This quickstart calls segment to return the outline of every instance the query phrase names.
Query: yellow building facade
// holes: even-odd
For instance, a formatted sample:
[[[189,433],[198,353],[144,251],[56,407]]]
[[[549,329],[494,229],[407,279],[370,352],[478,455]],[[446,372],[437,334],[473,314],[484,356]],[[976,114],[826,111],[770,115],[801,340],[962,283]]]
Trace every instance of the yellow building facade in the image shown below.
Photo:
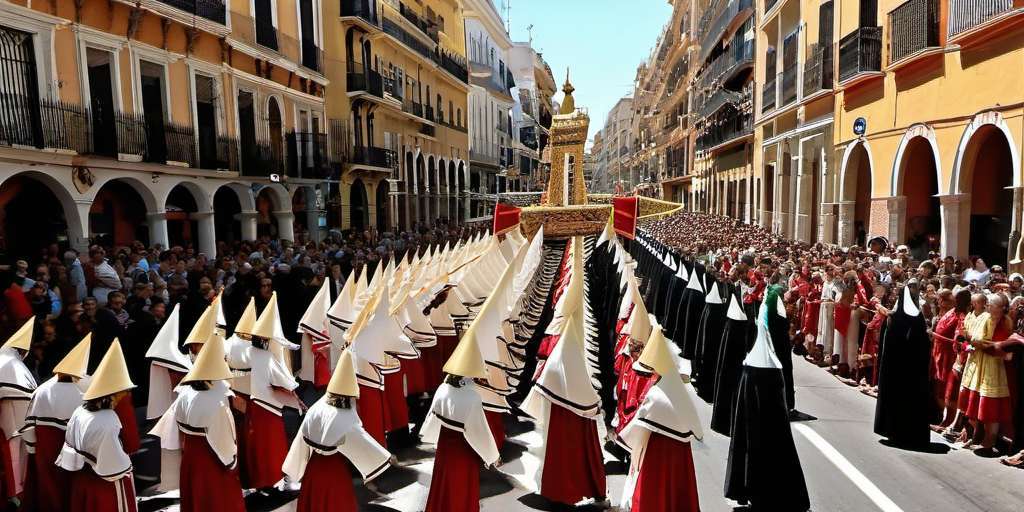
[[[953,0],[879,1],[875,10],[871,4],[845,0],[836,2],[836,37],[837,51],[834,156],[839,168],[836,185],[838,242],[847,245],[878,234],[922,252],[931,249],[960,258],[978,254],[991,264],[1019,263],[1022,208],[1020,157],[1024,142],[1024,74],[1017,72],[1024,67],[1024,1],[1002,0],[978,3]],[[856,225],[866,226],[859,234]]]
[[[329,82],[324,75],[319,0],[178,0],[129,2],[97,0],[5,3],[0,8],[0,71],[2,135],[0,142],[0,199],[4,204],[4,250],[10,255],[21,254],[34,243],[63,240],[80,249],[99,237],[117,246],[136,240],[166,246],[189,244],[212,256],[219,241],[254,239],[261,235],[292,239],[318,236],[336,155],[330,147],[324,113],[324,91]],[[45,215],[29,216],[28,226],[10,222],[26,211],[39,211],[39,200],[51,205]]]
[[[440,219],[463,220],[468,214],[468,154],[467,73],[464,26],[460,4],[454,0],[435,0],[407,3],[394,0],[345,0],[324,6],[325,17],[339,36],[331,39],[325,48],[329,64],[326,77],[333,83],[345,84],[343,92],[336,88],[327,95],[327,111],[352,148],[340,180],[341,227],[360,229],[368,227],[409,229],[417,223],[432,223]]]

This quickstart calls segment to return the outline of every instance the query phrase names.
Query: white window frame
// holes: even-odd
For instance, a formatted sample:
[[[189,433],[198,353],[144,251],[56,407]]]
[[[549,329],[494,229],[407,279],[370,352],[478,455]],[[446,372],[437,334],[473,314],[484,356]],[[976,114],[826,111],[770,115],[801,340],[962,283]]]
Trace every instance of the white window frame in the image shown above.
[[[132,69],[133,110],[138,114],[143,114],[141,86],[141,62],[145,61],[161,67],[163,76],[163,103],[164,110],[163,115],[164,121],[169,123],[174,122],[170,88],[170,76],[168,70],[168,65],[177,61],[184,56],[143,44],[133,40],[127,43],[130,52]]]
[[[33,39],[33,48],[35,55],[37,81],[39,97],[43,98],[58,99],[60,87],[55,58],[54,34],[58,25],[65,25],[70,24],[67,20],[7,2],[0,11],[0,25],[31,34]]]
[[[92,49],[106,52],[111,55],[111,75],[112,87],[115,105],[119,111],[123,111],[123,99],[120,58],[120,53],[127,45],[127,39],[102,32],[77,24],[74,29],[77,35],[76,42],[79,54],[79,68],[80,88],[84,104],[92,99],[91,86],[89,80],[87,50]]]
[[[214,103],[216,130],[218,136],[224,135],[226,124],[225,107],[223,93],[223,83],[220,68],[215,65],[190,58],[187,63],[189,82],[189,104],[195,141],[198,149],[198,125],[198,99],[196,95],[196,76],[200,75],[212,79],[214,84],[214,89],[217,95],[214,99]]]

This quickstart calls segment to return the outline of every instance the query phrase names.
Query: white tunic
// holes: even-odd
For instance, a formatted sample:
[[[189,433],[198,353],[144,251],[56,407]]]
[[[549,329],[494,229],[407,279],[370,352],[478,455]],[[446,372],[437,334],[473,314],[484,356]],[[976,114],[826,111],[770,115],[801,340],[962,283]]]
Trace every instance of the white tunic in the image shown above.
[[[299,434],[294,439],[282,468],[290,482],[300,482],[304,476],[308,462],[313,453],[325,455],[341,454],[353,464],[366,481],[370,481],[384,472],[388,467],[391,454],[365,431],[355,408],[343,409],[329,405],[325,396],[311,406],[301,424]]]
[[[34,378],[31,372],[24,363],[21,355],[16,349],[8,347],[0,350],[0,425],[7,439],[13,438],[24,425],[29,401],[37,386]]]
[[[35,426],[47,426],[66,430],[68,422],[76,409],[82,404],[83,392],[78,383],[58,381],[57,377],[53,377],[38,387],[28,405],[25,423],[21,430],[23,440],[29,453],[35,453],[36,433]]]
[[[428,415],[421,429],[421,437],[424,442],[433,444],[437,443],[442,426],[462,433],[470,447],[478,454],[485,464],[494,464],[499,460],[499,454],[484,413],[480,397],[474,387],[468,382],[459,389],[443,382],[437,389]]]
[[[122,426],[117,414],[111,409],[104,409],[97,411],[87,411],[84,406],[76,409],[68,423],[64,445],[56,461],[56,465],[68,471],[80,471],[87,465],[100,477],[109,481],[114,481],[132,473],[133,467],[130,458],[124,450],[119,436]]]

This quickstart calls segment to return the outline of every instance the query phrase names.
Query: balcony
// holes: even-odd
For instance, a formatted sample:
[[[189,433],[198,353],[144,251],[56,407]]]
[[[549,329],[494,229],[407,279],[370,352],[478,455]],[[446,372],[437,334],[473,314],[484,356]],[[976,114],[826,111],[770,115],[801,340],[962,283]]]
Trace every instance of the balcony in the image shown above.
[[[358,18],[371,25],[378,25],[377,0],[340,0],[340,9],[341,17],[353,17]]]
[[[1014,9],[1013,0],[948,0],[948,9],[947,36],[951,38],[971,30]]]
[[[832,89],[833,83],[833,53],[831,44],[823,45],[812,43],[808,49],[808,58],[804,65],[804,74],[803,97],[806,98],[820,91]]]
[[[382,76],[378,72],[371,69],[360,71],[354,71],[361,68],[360,64],[356,63],[349,66],[350,70],[347,74],[347,87],[349,92],[364,92],[370,94],[379,98],[383,98],[384,89]]]
[[[226,25],[226,7],[224,1],[220,0],[159,0],[160,2],[180,10],[222,25]]]
[[[743,91],[738,93],[731,91],[730,92],[738,95],[737,101],[731,104],[731,108],[721,109],[715,116],[705,119],[703,128],[696,140],[696,150],[708,150],[737,139],[752,134],[753,119],[749,107],[753,87],[747,86]]]
[[[355,165],[359,165],[389,169],[394,170],[398,168],[398,157],[396,152],[392,150],[370,146],[361,146],[357,145],[352,150],[350,162]]]
[[[440,67],[451,74],[464,83],[469,83],[469,73],[467,65],[464,59],[438,46],[431,47],[404,29],[397,23],[384,16],[383,21],[383,31],[425,58],[431,60]]]
[[[909,0],[889,13],[889,32],[890,62],[895,63],[929,48],[935,48],[939,46],[939,0]]]
[[[499,165],[499,160],[498,156],[493,156],[481,151],[470,149],[469,153],[470,157],[470,161],[496,167]]]
[[[761,110],[762,114],[763,113],[773,110],[776,106],[777,86],[776,78],[773,76],[763,84]]]
[[[90,153],[93,149],[88,110],[82,106],[59,101],[41,100],[28,96],[7,92],[0,94],[0,145],[59,149],[76,152],[82,154]]]
[[[419,133],[422,135],[433,138],[436,137],[436,127],[433,125],[425,124],[420,125]]]
[[[706,14],[700,25],[708,27],[702,34],[700,38],[701,54],[701,59],[705,60],[709,56],[735,20],[741,17],[745,18],[753,12],[753,0],[721,0],[714,6],[709,8],[710,17]],[[717,15],[713,15],[724,2],[728,3]]]
[[[839,80],[841,84],[848,83],[866,74],[880,73],[881,69],[881,27],[862,27],[841,38],[839,45]]]
[[[421,31],[436,43],[439,41],[438,27],[436,23],[427,20],[421,17],[404,3],[399,3],[399,12],[401,16]]]
[[[437,122],[434,113],[434,108],[428,104],[429,105],[424,105],[424,111],[425,115],[424,118],[431,122]]]
[[[796,60],[789,65],[784,67],[783,72],[779,74],[781,83],[781,106],[786,106],[796,101],[797,97],[797,93],[798,71],[799,67]]]
[[[291,132],[286,135],[286,141],[288,149],[287,176],[292,178],[325,180],[330,179],[336,179],[335,166],[332,165],[328,142],[328,137],[326,133],[297,132]]]
[[[284,151],[280,140],[273,142],[268,139],[248,141],[240,141],[242,167],[241,171],[243,176],[265,177],[271,174],[283,174],[286,169],[284,158]]]

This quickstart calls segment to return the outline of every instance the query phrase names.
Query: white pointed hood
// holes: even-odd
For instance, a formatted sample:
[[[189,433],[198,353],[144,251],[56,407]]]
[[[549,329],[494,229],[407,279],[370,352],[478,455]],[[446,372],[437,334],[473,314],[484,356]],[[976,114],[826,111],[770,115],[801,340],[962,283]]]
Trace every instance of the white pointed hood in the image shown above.
[[[758,313],[758,317],[755,323],[757,330],[756,339],[752,348],[743,361],[743,365],[758,368],[768,368],[781,370],[782,366],[774,349],[770,332],[768,328],[768,314],[778,314],[769,310],[768,304],[763,303],[760,307]]]
[[[329,339],[329,334],[327,313],[331,305],[330,298],[329,281],[324,279],[324,282],[307,308],[297,327],[297,332],[307,334],[319,341],[325,341]]]
[[[179,350],[179,326],[180,304],[173,307],[173,309],[151,344],[145,355],[152,363],[167,368],[184,373],[190,371],[192,367],[192,362],[190,358]]]

